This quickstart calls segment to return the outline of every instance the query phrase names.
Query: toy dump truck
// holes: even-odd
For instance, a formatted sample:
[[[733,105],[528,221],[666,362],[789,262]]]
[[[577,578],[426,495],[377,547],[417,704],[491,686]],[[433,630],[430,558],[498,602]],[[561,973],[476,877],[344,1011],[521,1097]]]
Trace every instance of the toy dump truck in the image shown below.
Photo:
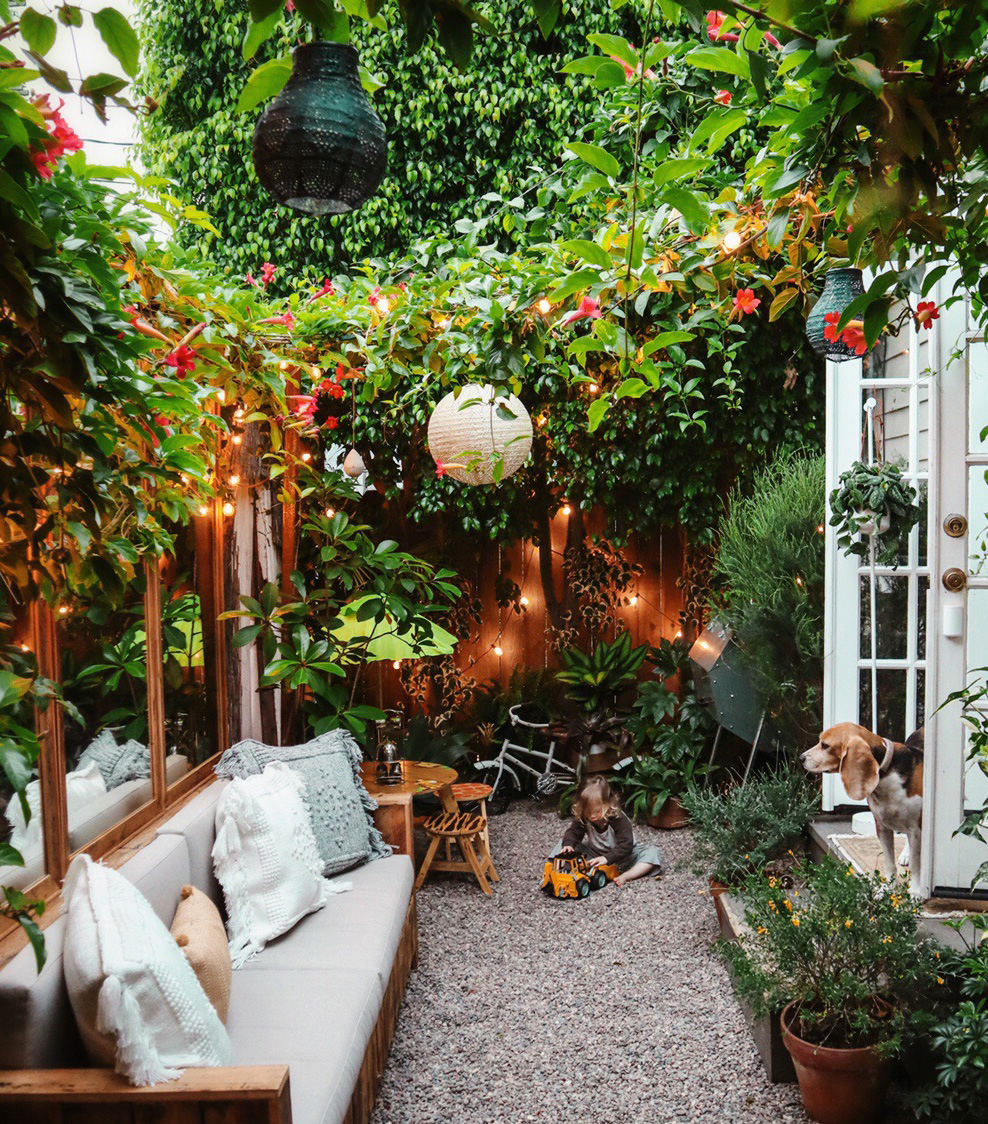
[[[582,899],[587,897],[592,890],[600,889],[616,877],[618,872],[616,866],[608,864],[590,868],[584,856],[577,851],[561,853],[546,860],[541,888],[545,893],[558,899]]]

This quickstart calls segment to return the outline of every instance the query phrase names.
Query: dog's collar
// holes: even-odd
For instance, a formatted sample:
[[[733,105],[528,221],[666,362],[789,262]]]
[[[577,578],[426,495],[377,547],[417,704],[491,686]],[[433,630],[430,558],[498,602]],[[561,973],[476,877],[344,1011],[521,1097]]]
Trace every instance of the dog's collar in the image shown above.
[[[895,750],[895,744],[889,738],[883,738],[885,749],[884,757],[879,766],[879,774],[882,775],[887,771],[891,763]]]

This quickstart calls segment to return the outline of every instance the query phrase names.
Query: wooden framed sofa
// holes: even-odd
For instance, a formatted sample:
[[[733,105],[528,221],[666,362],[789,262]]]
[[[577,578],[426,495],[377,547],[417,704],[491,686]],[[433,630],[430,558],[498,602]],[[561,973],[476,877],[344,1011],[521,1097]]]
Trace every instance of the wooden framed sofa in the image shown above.
[[[21,950],[0,972],[0,1124],[240,1124],[366,1124],[391,1044],[407,980],[417,958],[417,925],[411,860],[402,854],[363,865],[343,876],[354,884],[351,891],[331,897],[325,908],[307,917],[234,974],[228,1025],[237,1065],[230,1067],[187,1070],[180,1080],[137,1089],[109,1070],[86,1067],[62,975],[63,918],[46,928],[48,961],[39,976],[30,949]],[[206,892],[222,907],[222,895],[213,874],[211,855],[215,806],[224,782],[212,782],[157,829],[155,839],[118,868],[145,896],[166,925],[170,925],[183,886],[189,882]]]

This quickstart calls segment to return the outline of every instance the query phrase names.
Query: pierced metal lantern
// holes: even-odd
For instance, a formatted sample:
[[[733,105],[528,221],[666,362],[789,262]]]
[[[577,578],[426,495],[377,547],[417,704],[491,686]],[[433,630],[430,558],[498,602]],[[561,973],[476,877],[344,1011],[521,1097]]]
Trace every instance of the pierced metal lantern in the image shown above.
[[[855,351],[841,340],[830,341],[825,338],[826,316],[835,312],[842,315],[853,300],[864,292],[862,270],[855,268],[844,268],[827,271],[823,292],[807,318],[807,336],[813,349],[835,363],[861,357]]]
[[[258,119],[253,138],[253,160],[260,182],[277,201],[308,215],[344,214],[360,206],[375,193],[387,169],[387,139],[383,124],[374,110],[359,80],[357,51],[348,44],[318,41],[295,47],[293,71],[283,91],[267,107]]]

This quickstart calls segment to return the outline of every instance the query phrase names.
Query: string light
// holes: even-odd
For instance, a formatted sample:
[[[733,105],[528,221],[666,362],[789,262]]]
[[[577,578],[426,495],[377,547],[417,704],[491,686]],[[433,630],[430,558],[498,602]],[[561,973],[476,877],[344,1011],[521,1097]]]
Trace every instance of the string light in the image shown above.
[[[28,645],[23,642],[20,646],[20,650],[24,653],[31,651]]]
[[[725,236],[722,243],[725,250],[729,252],[736,251],[740,246],[742,242],[742,236],[736,229],[732,229]]]
[[[232,439],[232,444],[235,446],[239,446],[242,444],[243,438],[241,434],[235,434]]]
[[[325,511],[325,516],[328,518],[333,518],[335,514],[335,509],[329,506]]]
[[[816,529],[818,533],[822,534],[825,530],[824,523],[823,525],[822,523],[818,525]]]
[[[571,506],[569,503],[565,503],[561,510],[561,514],[564,516],[569,516],[571,513]]]
[[[223,505],[222,511],[225,516],[229,516],[233,515],[235,510],[235,504],[231,501],[227,500]]]
[[[520,599],[520,603],[522,607],[526,607],[527,608],[530,604],[530,599],[526,596],[522,596]]]
[[[322,373],[321,368],[317,366],[312,366],[311,371],[312,377],[317,379],[321,377]]]
[[[543,315],[547,315],[551,310],[552,306],[550,300],[543,298],[537,302],[537,308]]]
[[[66,605],[62,605],[58,607],[58,613],[63,616],[69,613],[69,609]]]
[[[235,487],[239,486],[240,480],[240,475],[234,474],[229,477],[229,482],[230,486]]]
[[[302,461],[307,463],[311,461],[311,454],[308,452],[304,452],[301,457]]]
[[[632,595],[629,600],[629,605],[634,606],[638,604],[639,599],[637,595]]]
[[[209,509],[207,505],[203,504],[204,505],[200,505],[198,510],[200,516],[205,516],[209,513]]]
[[[499,657],[503,656],[503,649],[499,643],[493,650],[495,655]]]
[[[591,394],[595,394],[599,392],[599,387],[596,382],[592,382],[589,386],[589,391]]]
[[[183,484],[188,484],[190,478],[186,474],[182,473],[180,475],[180,479]]]
[[[801,587],[804,585],[803,579],[799,576],[798,575],[795,579],[796,584]]]
[[[395,670],[399,670],[401,665],[401,660],[393,660],[392,666]]]
[[[220,403],[224,403],[226,400],[226,391],[222,388],[217,389],[217,397]]]
[[[286,359],[278,363],[278,365],[280,370],[285,371],[289,368],[289,363]]]
[[[242,407],[238,406],[234,412],[233,417],[234,421],[241,421],[244,416],[244,410]]]
[[[681,639],[683,636],[683,631],[681,628],[676,632],[675,637],[677,639]]]

